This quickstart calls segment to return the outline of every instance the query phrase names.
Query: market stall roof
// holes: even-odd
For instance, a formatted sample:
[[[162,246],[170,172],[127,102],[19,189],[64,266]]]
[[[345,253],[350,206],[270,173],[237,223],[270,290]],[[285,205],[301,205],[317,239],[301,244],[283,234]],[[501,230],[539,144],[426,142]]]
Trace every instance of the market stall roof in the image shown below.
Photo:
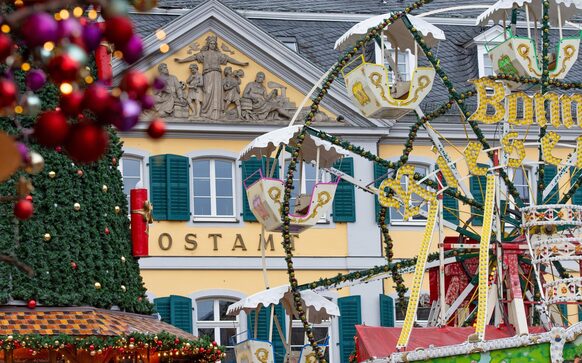
[[[281,303],[288,314],[292,312],[293,315],[297,315],[294,306],[293,295],[288,285],[283,285],[258,292],[249,296],[229,306],[227,313],[229,315],[237,315],[242,311],[248,313],[253,311],[259,307],[267,307]],[[304,305],[307,309],[308,315],[308,320],[313,323],[320,323],[324,320],[328,320],[333,316],[340,316],[339,306],[311,290],[304,290],[300,292]]]
[[[356,325],[356,332],[359,357],[360,362],[373,358],[387,357],[396,351],[396,346],[401,332],[401,328],[376,327],[360,325]],[[474,327],[420,327],[418,328],[413,328],[407,350],[410,351],[420,348],[426,348],[430,346],[438,347],[459,344],[466,342],[469,336],[475,332]],[[498,328],[494,326],[486,326],[485,337],[489,340],[493,340],[511,337],[515,335],[514,331],[508,327]],[[546,332],[542,327],[529,327],[529,332],[534,334]]]
[[[265,156],[269,158],[281,143],[293,147],[297,144],[297,137],[301,129],[302,125],[295,125],[274,130],[256,138],[243,149],[239,156],[239,160],[247,160],[254,156],[259,158]],[[301,156],[304,161],[309,162],[315,162],[317,157],[317,149],[319,149],[320,168],[331,167],[335,161],[349,154],[346,150],[327,141],[318,138],[306,132],[301,151]]]
[[[392,15],[392,12],[380,15],[374,16],[356,24],[337,40],[334,48],[337,50],[343,50],[354,45],[361,37],[366,35],[369,29],[377,26]],[[413,49],[416,43],[415,40],[402,19],[398,19],[397,21],[384,28],[383,32],[387,37],[389,42],[394,46],[398,47],[400,50]],[[424,37],[426,44],[431,47],[441,40],[445,40],[445,35],[443,31],[437,27],[420,18],[408,14],[407,16],[411,23],[417,30],[421,32]]]
[[[117,336],[135,333],[145,333],[156,334],[165,331],[175,335],[180,338],[194,340],[194,336],[178,328],[157,319],[153,316],[101,309],[90,307],[60,307],[48,308],[38,307],[32,310],[22,306],[1,306],[0,311],[0,335],[23,334],[57,335],[100,336]]]
[[[539,21],[542,17],[542,0],[499,0],[480,15],[477,19],[476,25],[487,25],[489,20],[493,20],[495,24],[511,17],[511,11],[515,8],[522,8],[525,12],[525,4],[527,4],[531,15]],[[578,0],[549,0],[550,5],[549,14],[551,24],[555,26],[563,24],[568,20],[575,16],[577,12],[582,9],[582,1]],[[559,24],[558,7],[560,11],[561,24]]]

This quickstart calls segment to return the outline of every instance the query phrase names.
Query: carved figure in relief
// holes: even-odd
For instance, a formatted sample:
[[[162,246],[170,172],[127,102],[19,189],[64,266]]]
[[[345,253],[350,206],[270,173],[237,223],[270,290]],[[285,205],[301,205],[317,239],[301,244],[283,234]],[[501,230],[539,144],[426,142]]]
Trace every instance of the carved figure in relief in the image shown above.
[[[224,90],[224,111],[226,112],[230,104],[235,104],[238,118],[241,119],[242,117],[240,99],[240,91],[241,77],[244,76],[244,72],[240,70],[233,72],[231,67],[225,67],[224,72],[223,86]]]
[[[250,82],[246,85],[241,102],[242,107],[245,112],[245,118],[253,120],[264,120],[285,119],[289,119],[292,117],[284,107],[286,100],[279,96],[277,89],[275,89],[268,93],[264,85],[265,75],[263,72],[258,72],[254,82]]]
[[[213,119],[218,119],[223,115],[224,101],[222,78],[221,65],[225,65],[229,63],[241,66],[247,66],[248,62],[241,62],[228,56],[220,51],[218,47],[218,41],[216,35],[211,35],[206,38],[206,44],[202,47],[201,51],[186,58],[175,58],[174,60],[179,63],[193,62],[195,61],[203,64],[203,87],[204,99],[202,105],[201,116]]]
[[[186,86],[188,91],[187,94],[188,101],[192,110],[192,117],[196,118],[200,117],[201,107],[203,100],[203,77],[200,75],[198,65],[194,63],[190,65],[191,74],[188,78],[186,82]]]
[[[166,84],[163,89],[154,91],[155,107],[156,111],[163,117],[171,116],[176,117],[188,117],[188,103],[184,96],[181,83],[176,76],[170,74],[166,63],[161,63],[158,67],[159,76],[164,79]]]

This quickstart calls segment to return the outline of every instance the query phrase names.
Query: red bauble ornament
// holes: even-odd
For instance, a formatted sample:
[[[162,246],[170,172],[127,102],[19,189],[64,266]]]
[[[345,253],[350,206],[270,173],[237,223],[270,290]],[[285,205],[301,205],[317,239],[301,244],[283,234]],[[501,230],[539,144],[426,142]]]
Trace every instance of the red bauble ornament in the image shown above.
[[[4,78],[0,80],[0,109],[5,107],[10,106],[15,103],[16,99],[17,89],[15,83],[12,81]]]
[[[62,151],[62,147],[60,146],[56,146],[55,149],[56,152],[61,153]]]
[[[146,93],[149,88],[149,83],[147,77],[141,72],[131,70],[127,72],[121,80],[120,87],[123,91],[127,92],[130,97],[134,99],[141,99]]]
[[[84,96],[82,92],[78,91],[74,91],[68,94],[62,94],[60,100],[59,104],[62,111],[66,114],[70,116],[75,116],[79,114],[82,110],[82,104]]]
[[[152,121],[151,121],[147,131],[149,136],[154,139],[156,139],[160,138],[165,134],[166,130],[166,126],[165,122],[161,119],[156,119]]]
[[[71,262],[71,268],[74,270],[76,270],[78,266],[77,266],[76,262],[72,261]]]
[[[89,347],[89,350],[93,351],[94,349],[95,351],[95,347],[92,343]]]
[[[14,206],[14,216],[20,220],[25,220],[29,219],[32,215],[34,210],[32,202],[29,201],[25,199],[20,199]]]
[[[77,62],[66,54],[62,54],[56,56],[51,59],[48,65],[48,72],[52,78],[56,83],[71,82],[76,80],[78,72],[80,67],[78,62]]]
[[[7,57],[11,55],[13,48],[13,43],[10,37],[6,35],[2,34],[0,34],[0,62],[4,62],[5,61]]]
[[[130,336],[129,341],[130,343],[134,343],[135,342],[135,338],[131,337]]]
[[[174,342],[175,344],[179,344],[180,342],[179,338],[176,338]]]
[[[66,139],[69,131],[69,125],[65,116],[62,112],[56,111],[46,111],[38,118],[34,127],[34,135],[40,144],[47,147],[53,147],[63,143]]]
[[[82,177],[84,174],[83,170],[79,169],[78,171],[77,169],[77,175],[80,177]]]
[[[75,125],[72,127],[65,147],[71,158],[76,161],[82,163],[88,163],[97,161],[106,151],[108,144],[108,134],[102,127],[92,123],[87,123],[83,122]]]
[[[115,16],[106,20],[105,25],[105,36],[110,42],[114,43],[117,48],[123,47],[129,40],[133,35],[133,25],[130,19],[123,16]]]
[[[37,303],[34,299],[32,299],[28,301],[27,306],[30,309],[34,309],[36,307]]]
[[[25,197],[25,200],[32,202],[33,201],[33,197],[29,195]]]
[[[114,156],[111,161],[112,165],[115,166],[117,165],[117,160]]]
[[[109,235],[110,233],[110,231],[108,227],[106,227],[104,231],[106,235]]]
[[[109,96],[109,92],[105,86],[96,83],[85,90],[83,101],[82,103],[84,108],[86,108],[90,110],[97,115],[101,114],[107,110]]]
[[[163,342],[160,340],[159,340],[155,343],[159,346],[163,345]]]

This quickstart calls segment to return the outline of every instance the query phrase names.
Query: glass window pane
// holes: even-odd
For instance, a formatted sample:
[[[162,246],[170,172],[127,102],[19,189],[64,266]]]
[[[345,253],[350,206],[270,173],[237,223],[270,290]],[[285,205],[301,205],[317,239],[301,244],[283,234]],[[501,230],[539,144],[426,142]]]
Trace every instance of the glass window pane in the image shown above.
[[[140,179],[139,178],[127,177],[129,178],[124,177],[123,179],[124,187],[124,193],[128,195],[129,195],[131,189],[134,189],[140,181]]]
[[[197,320],[200,321],[213,321],[214,319],[214,300],[199,300],[196,302],[197,310]]]
[[[229,346],[233,346],[233,340],[236,339],[236,328],[221,328],[220,331],[220,340],[219,344]]]
[[[205,196],[210,197],[211,193],[210,192],[210,180],[208,179],[194,179],[193,183],[194,191],[194,196]]]
[[[226,354],[225,358],[222,358],[220,361],[223,363],[235,363],[236,361],[235,353],[233,348],[227,348],[225,352]]]
[[[312,328],[315,340],[319,342],[321,342],[327,338],[329,334],[328,333],[328,328],[326,327],[316,327]]]
[[[304,345],[304,339],[305,335],[304,333],[304,329],[299,327],[293,327],[292,329],[291,340],[291,344],[294,345]]]
[[[304,171],[305,169],[305,178],[308,180],[315,180],[316,174],[316,167],[312,164],[305,164]]]
[[[217,179],[216,182],[216,195],[220,197],[221,196],[226,196],[231,197],[233,194],[232,179]]]
[[[220,320],[232,321],[236,320],[236,317],[234,316],[227,315],[227,311],[229,306],[233,304],[233,302],[221,300],[219,302],[219,316]]]
[[[215,339],[215,329],[213,328],[199,328],[198,331],[198,336],[201,337],[210,337],[208,338],[214,341]]]
[[[232,178],[232,162],[230,161],[219,160],[215,160],[215,174],[217,178]]]
[[[194,200],[194,214],[197,215],[211,215],[211,198],[207,197],[195,197]]]
[[[205,160],[201,159],[203,160],[195,160],[192,162],[193,168],[193,173],[194,177],[209,177],[210,175],[210,160]]]
[[[129,158],[124,158],[123,161],[123,176],[127,176],[140,177],[141,175],[141,160]]]
[[[229,197],[230,198],[217,198],[216,201],[216,211],[217,215],[224,216],[231,216],[234,214],[233,211],[233,199]]]

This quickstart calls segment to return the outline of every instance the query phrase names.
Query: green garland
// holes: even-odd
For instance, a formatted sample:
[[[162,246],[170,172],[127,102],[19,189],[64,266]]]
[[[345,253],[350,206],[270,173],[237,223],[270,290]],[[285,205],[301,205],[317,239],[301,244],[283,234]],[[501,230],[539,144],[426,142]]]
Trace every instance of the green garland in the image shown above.
[[[382,235],[385,246],[385,255],[388,265],[392,264],[393,254],[394,256],[393,247],[393,241],[389,233],[388,227],[386,223],[386,214],[389,209],[385,207],[381,207],[379,218],[379,222]],[[392,279],[396,285],[395,288],[397,292],[398,296],[398,300],[401,311],[405,311],[406,306],[405,299],[405,295],[408,290],[409,289],[405,286],[403,277],[396,265],[397,264],[393,264],[391,270],[391,275]]]
[[[0,349],[7,351],[22,348],[28,348],[30,353],[34,355],[43,350],[57,350],[69,348],[74,348],[78,351],[88,351],[91,356],[99,355],[115,349],[119,354],[129,354],[143,348],[154,353],[167,352],[195,357],[196,361],[217,362],[225,357],[225,347],[219,345],[215,342],[203,337],[196,340],[181,339],[167,332],[156,334],[133,333],[126,335],[111,337],[104,337],[90,336],[84,337],[60,334],[56,335],[24,334],[4,335],[0,336]]]
[[[549,46],[549,2],[545,0],[542,3],[542,72],[540,81],[541,85],[541,93],[545,94],[547,90],[549,76],[549,72],[548,68],[549,62],[548,50]],[[543,192],[545,188],[544,173],[545,175],[545,166],[543,162],[538,164],[538,182],[537,199],[539,203],[544,203],[543,196]],[[541,126],[540,129],[538,141],[541,142],[546,133],[546,126]],[[543,161],[543,154],[540,146],[538,154],[538,160]]]

